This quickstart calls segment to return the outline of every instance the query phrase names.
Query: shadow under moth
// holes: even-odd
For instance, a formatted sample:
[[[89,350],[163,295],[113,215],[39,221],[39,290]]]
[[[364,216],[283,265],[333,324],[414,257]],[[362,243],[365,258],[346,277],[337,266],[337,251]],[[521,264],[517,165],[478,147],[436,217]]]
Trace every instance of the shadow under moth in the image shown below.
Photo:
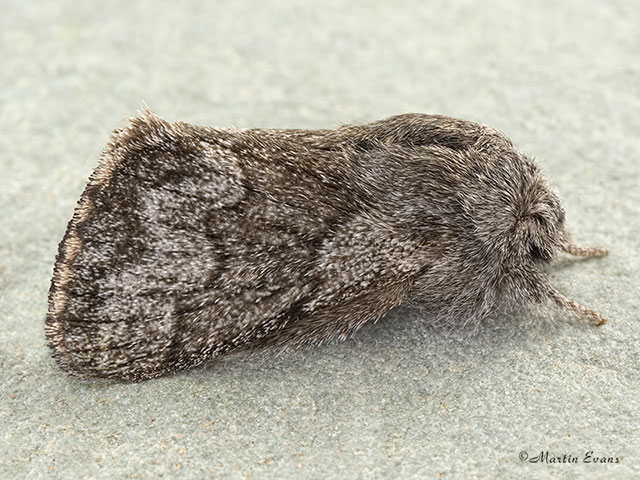
[[[550,300],[597,325],[606,321],[600,314],[571,301],[551,286],[542,268],[562,251],[581,256],[607,255],[605,249],[574,246],[565,229],[565,213],[558,195],[530,157],[522,153],[498,130],[472,122],[436,115],[406,114],[371,123],[324,130],[211,128],[169,122],[145,110],[125,128],[115,131],[79,200],[58,251],[48,301],[45,335],[59,368],[76,377],[112,377],[138,381],[196,366],[221,354],[242,349],[299,347],[344,338],[406,300],[416,302],[444,322],[477,323],[501,308],[513,309]]]

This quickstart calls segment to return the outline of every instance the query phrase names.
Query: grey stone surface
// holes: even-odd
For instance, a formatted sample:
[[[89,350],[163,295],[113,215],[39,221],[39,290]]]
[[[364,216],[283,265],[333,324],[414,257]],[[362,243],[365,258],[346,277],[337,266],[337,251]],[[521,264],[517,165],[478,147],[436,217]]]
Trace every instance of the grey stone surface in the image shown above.
[[[0,403],[0,478],[463,478],[638,478],[640,474],[640,405],[638,301],[640,102],[640,11],[637,2],[509,2],[401,2],[95,1],[26,2],[3,0],[0,18]],[[144,104],[168,119],[218,126],[329,127],[411,111],[446,114],[490,124],[506,132],[522,149],[535,155],[565,199],[569,226],[578,243],[610,247],[609,258],[582,261],[564,258],[550,270],[555,285],[568,296],[604,313],[611,321],[599,329],[570,321],[558,312],[550,320],[538,312],[491,319],[476,332],[437,328],[415,311],[402,307],[344,343],[281,355],[238,355],[212,362],[205,368],[139,384],[71,380],[51,362],[43,333],[46,298],[56,248],[84,184],[111,131]],[[578,464],[539,464],[519,460],[521,450],[533,457],[542,452],[577,457]],[[585,464],[584,453],[592,450],[596,456],[619,457],[616,465]]]

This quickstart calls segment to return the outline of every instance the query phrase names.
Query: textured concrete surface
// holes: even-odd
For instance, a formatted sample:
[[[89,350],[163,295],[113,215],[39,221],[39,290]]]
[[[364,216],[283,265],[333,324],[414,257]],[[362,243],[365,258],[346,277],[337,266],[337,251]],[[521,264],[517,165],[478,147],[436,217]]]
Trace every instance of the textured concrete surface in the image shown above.
[[[17,478],[365,478],[638,478],[640,474],[640,407],[638,297],[640,102],[640,10],[637,2],[517,2],[505,1],[477,2],[290,2],[200,1],[26,2],[3,0],[0,21],[0,313],[0,478]],[[609,258],[583,261],[564,258],[550,270],[555,285],[568,296],[604,313],[611,321],[599,329],[534,312],[493,318],[477,332],[438,329],[418,312],[403,308],[344,343],[278,356],[237,356],[213,362],[205,368],[140,384],[73,380],[54,368],[43,338],[47,291],[56,249],[84,184],[111,132],[144,103],[164,117],[217,126],[324,127],[411,111],[448,114],[486,123],[505,131],[523,150],[533,153],[565,198],[569,227],[579,243],[610,247]],[[532,458],[544,452],[579,462],[558,464],[521,461],[521,451]],[[619,464],[583,463],[585,452],[618,458]]]

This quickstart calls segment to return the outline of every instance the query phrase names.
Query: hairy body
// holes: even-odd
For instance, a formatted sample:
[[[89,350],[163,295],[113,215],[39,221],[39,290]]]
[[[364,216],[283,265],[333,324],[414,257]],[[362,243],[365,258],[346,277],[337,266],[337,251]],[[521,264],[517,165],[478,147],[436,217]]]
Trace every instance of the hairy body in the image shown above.
[[[335,130],[303,130],[219,129],[168,122],[146,111],[126,128],[115,132],[79,201],[60,246],[50,291],[46,335],[59,367],[78,377],[114,377],[139,380],[194,366],[223,353],[242,348],[298,346],[344,337],[410,298],[447,321],[478,322],[499,308],[518,307],[551,299],[602,324],[599,314],[569,301],[551,287],[539,268],[563,250],[587,256],[606,253],[599,249],[581,249],[571,244],[564,227],[565,214],[558,196],[530,158],[519,152],[502,133],[480,124],[441,116],[413,114],[401,115],[370,124],[346,126]]]

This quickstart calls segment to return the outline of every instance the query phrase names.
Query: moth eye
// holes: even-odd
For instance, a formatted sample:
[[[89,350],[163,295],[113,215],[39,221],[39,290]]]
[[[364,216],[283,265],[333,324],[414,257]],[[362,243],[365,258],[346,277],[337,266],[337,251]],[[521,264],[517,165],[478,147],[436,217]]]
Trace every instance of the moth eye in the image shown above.
[[[529,254],[533,260],[543,260],[542,251],[537,245],[532,245],[529,249]]]
[[[534,261],[547,261],[551,259],[551,257],[546,251],[542,249],[538,246],[534,244],[530,246],[529,254]]]
[[[535,245],[530,246],[530,251],[529,253],[533,260],[542,260],[542,253],[539,247]]]

